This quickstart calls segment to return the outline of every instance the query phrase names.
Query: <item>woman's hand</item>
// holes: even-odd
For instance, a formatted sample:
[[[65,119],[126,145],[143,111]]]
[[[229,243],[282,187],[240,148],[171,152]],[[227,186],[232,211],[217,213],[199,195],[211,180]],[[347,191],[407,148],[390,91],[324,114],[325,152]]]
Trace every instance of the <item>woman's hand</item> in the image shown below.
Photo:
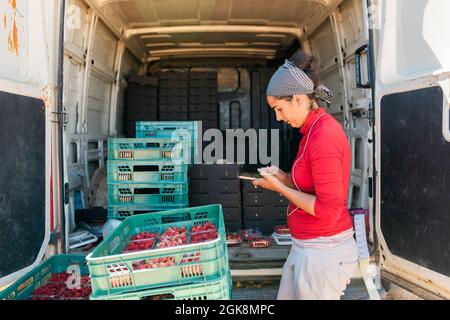
[[[288,176],[282,171],[276,167],[272,166],[273,167],[257,169],[264,178],[257,179],[252,182],[254,186],[256,186],[276,192],[280,193],[285,184],[283,180]]]

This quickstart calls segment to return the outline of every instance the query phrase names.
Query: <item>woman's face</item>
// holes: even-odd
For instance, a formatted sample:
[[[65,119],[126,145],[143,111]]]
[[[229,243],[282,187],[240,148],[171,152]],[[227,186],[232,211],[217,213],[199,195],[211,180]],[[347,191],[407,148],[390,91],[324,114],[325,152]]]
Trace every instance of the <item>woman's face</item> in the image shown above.
[[[299,128],[302,127],[310,111],[311,101],[307,95],[294,95],[290,102],[280,98],[280,100],[273,96],[268,96],[267,99],[269,105],[271,109],[273,109],[276,114],[277,121],[283,121],[295,128]]]

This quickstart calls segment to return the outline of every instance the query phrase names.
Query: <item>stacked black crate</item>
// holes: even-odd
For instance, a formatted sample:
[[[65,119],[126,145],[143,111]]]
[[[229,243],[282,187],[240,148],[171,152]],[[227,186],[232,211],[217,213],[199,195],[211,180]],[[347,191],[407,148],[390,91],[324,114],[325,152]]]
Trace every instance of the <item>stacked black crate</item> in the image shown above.
[[[159,120],[168,121],[181,121],[188,120],[188,72],[163,72],[160,74],[159,97]]]
[[[244,216],[244,228],[257,228],[266,235],[273,233],[273,225],[283,225],[287,224],[287,212],[288,200],[279,194],[259,187],[255,187],[250,181],[242,180],[243,208]]]
[[[237,177],[239,166],[234,164],[210,164],[192,165],[189,172],[190,186],[190,206],[197,206],[213,204],[222,204],[226,230],[229,232],[238,230],[242,228],[241,199],[241,194],[240,183]]]
[[[127,137],[135,137],[135,127],[136,121],[152,121],[157,120],[158,114],[158,79],[145,77],[136,75],[131,75],[128,80],[128,84],[126,98]]]
[[[189,72],[189,119],[192,120],[202,121],[203,132],[204,131],[211,128],[219,128],[219,114],[217,88],[217,72]]]

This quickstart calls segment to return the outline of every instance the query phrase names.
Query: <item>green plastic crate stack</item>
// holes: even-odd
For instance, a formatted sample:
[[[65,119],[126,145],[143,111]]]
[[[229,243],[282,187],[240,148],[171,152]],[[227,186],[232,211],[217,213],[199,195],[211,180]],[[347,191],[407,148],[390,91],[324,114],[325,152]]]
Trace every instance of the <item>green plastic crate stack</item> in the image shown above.
[[[190,158],[190,165],[198,162],[199,152],[202,148],[201,133],[201,121],[136,121],[136,138],[170,138],[174,140],[182,140],[188,142],[188,149],[190,150],[190,154],[188,158]]]
[[[188,194],[188,172],[189,154],[186,141],[169,138],[109,138],[108,144],[107,178],[108,188],[108,218],[121,220],[138,213],[148,213],[187,207],[189,203]]]
[[[90,289],[89,272],[85,255],[77,254],[62,254],[52,256],[41,263],[2,291],[0,291],[0,300],[88,300]],[[67,274],[67,279],[62,279],[62,277],[54,274]],[[44,286],[48,286],[47,290],[42,290]],[[78,281],[77,276],[80,276]],[[81,294],[85,295],[83,298]]]
[[[231,300],[232,286],[222,208],[219,204],[206,206],[177,209],[132,216],[126,219],[86,257],[91,278],[92,288],[90,300]],[[175,232],[176,236],[168,236],[169,232]],[[176,242],[183,237],[184,240]]]

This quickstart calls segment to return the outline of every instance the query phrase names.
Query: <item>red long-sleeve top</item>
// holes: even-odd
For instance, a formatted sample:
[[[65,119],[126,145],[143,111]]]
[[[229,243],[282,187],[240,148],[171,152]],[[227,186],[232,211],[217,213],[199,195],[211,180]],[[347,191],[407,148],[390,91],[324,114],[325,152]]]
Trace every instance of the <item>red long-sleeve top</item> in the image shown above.
[[[288,225],[294,238],[303,240],[321,237],[332,236],[352,228],[352,223],[347,206],[348,187],[350,176],[351,152],[348,140],[342,127],[331,115],[327,114],[323,108],[311,110],[300,131],[303,137],[300,143],[298,153],[292,167],[291,174],[294,184],[303,192],[317,196],[314,204],[315,216],[309,214],[292,203],[289,204],[288,213],[292,213],[288,218]],[[310,135],[306,150],[300,160],[297,159],[302,155],[309,131]]]

